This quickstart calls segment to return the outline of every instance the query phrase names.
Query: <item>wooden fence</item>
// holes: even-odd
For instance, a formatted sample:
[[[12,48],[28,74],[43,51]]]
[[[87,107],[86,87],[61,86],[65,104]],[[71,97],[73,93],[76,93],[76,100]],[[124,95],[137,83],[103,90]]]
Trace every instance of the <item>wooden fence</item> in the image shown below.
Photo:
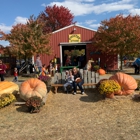
[[[84,81],[84,83],[98,83],[98,82],[100,79],[99,74],[94,72],[95,71],[91,71],[80,69],[80,71],[82,75],[82,77]],[[55,73],[53,79],[52,80],[52,84],[64,84],[65,82],[65,72],[64,71],[61,73]],[[95,87],[95,85],[91,85],[93,86],[84,86],[84,88],[90,87],[91,89],[91,87]]]

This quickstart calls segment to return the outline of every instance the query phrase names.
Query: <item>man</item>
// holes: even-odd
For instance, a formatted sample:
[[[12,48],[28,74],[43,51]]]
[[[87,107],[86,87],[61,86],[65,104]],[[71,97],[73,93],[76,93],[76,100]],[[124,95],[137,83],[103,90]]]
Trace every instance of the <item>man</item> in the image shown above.
[[[42,70],[42,63],[39,55],[37,55],[35,65],[37,70],[38,68],[39,72],[39,74]]]
[[[134,61],[133,65],[135,69],[135,74],[139,74],[140,66],[140,56]]]

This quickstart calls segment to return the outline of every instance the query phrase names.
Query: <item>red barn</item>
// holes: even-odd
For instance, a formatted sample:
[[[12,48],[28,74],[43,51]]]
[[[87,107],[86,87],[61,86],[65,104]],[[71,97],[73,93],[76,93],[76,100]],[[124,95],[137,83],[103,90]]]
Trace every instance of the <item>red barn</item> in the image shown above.
[[[41,55],[41,59],[43,64],[49,65],[50,60],[54,58],[55,54],[56,55],[59,61],[60,66],[64,66],[65,64],[65,55],[70,55],[74,56],[75,55],[79,57],[82,53],[85,57],[85,61],[84,65],[88,60],[93,59],[94,61],[99,60],[100,60],[100,65],[103,69],[105,65],[106,67],[107,65],[107,69],[112,70],[118,69],[118,56],[116,55],[107,55],[100,52],[95,51],[94,43],[92,41],[96,32],[97,31],[87,28],[77,25],[73,24],[69,26],[68,26],[53,32],[51,37],[51,41],[50,42],[52,47],[53,53],[53,54],[49,56],[47,55]]]

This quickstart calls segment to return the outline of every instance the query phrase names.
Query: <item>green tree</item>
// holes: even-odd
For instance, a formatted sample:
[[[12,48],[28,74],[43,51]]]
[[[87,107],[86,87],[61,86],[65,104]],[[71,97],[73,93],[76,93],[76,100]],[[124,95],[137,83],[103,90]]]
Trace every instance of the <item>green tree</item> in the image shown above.
[[[133,16],[129,15],[126,17],[125,18],[122,14],[118,15],[114,18],[110,18],[109,20],[105,20],[101,22],[101,26],[98,29],[96,33],[94,38],[94,42],[93,42],[97,49],[109,54],[118,54],[120,55],[121,63],[121,70],[122,68],[122,60],[124,55],[130,55],[139,53],[140,45],[140,16],[137,15]]]
[[[10,32],[9,34],[5,34],[4,32],[0,31],[1,38],[0,38],[1,40],[5,40],[10,42],[10,47],[7,48],[7,53],[17,56],[18,56],[20,60],[20,58],[24,58],[26,60],[34,55],[39,54],[51,54],[51,47],[49,43],[50,43],[50,34],[44,33],[43,32],[43,27],[44,25],[39,20],[32,16],[28,19],[28,20],[26,24],[18,24],[14,26],[13,27]]]

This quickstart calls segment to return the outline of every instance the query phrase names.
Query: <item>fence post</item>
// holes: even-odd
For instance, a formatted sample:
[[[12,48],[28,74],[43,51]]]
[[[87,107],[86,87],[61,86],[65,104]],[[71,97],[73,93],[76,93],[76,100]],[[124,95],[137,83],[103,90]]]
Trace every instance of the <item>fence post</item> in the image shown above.
[[[84,70],[83,73],[84,84],[85,83],[87,83],[87,78],[88,70]],[[86,88],[87,88],[87,86],[83,87]]]
[[[96,83],[96,76],[94,71],[92,71],[91,74],[91,83]],[[95,85],[91,86],[94,88],[95,88]]]
[[[92,82],[92,78],[91,71],[88,71],[87,74],[87,83],[91,83]],[[88,87],[91,88],[91,86]]]
[[[100,79],[99,74],[100,73],[95,72],[95,83],[98,83]]]
[[[66,78],[65,75],[66,77],[66,72],[64,71],[62,71],[61,75],[62,73],[62,79],[61,83],[64,84],[66,82]]]
[[[57,84],[58,80],[57,73],[55,73],[53,79],[53,83]]]

